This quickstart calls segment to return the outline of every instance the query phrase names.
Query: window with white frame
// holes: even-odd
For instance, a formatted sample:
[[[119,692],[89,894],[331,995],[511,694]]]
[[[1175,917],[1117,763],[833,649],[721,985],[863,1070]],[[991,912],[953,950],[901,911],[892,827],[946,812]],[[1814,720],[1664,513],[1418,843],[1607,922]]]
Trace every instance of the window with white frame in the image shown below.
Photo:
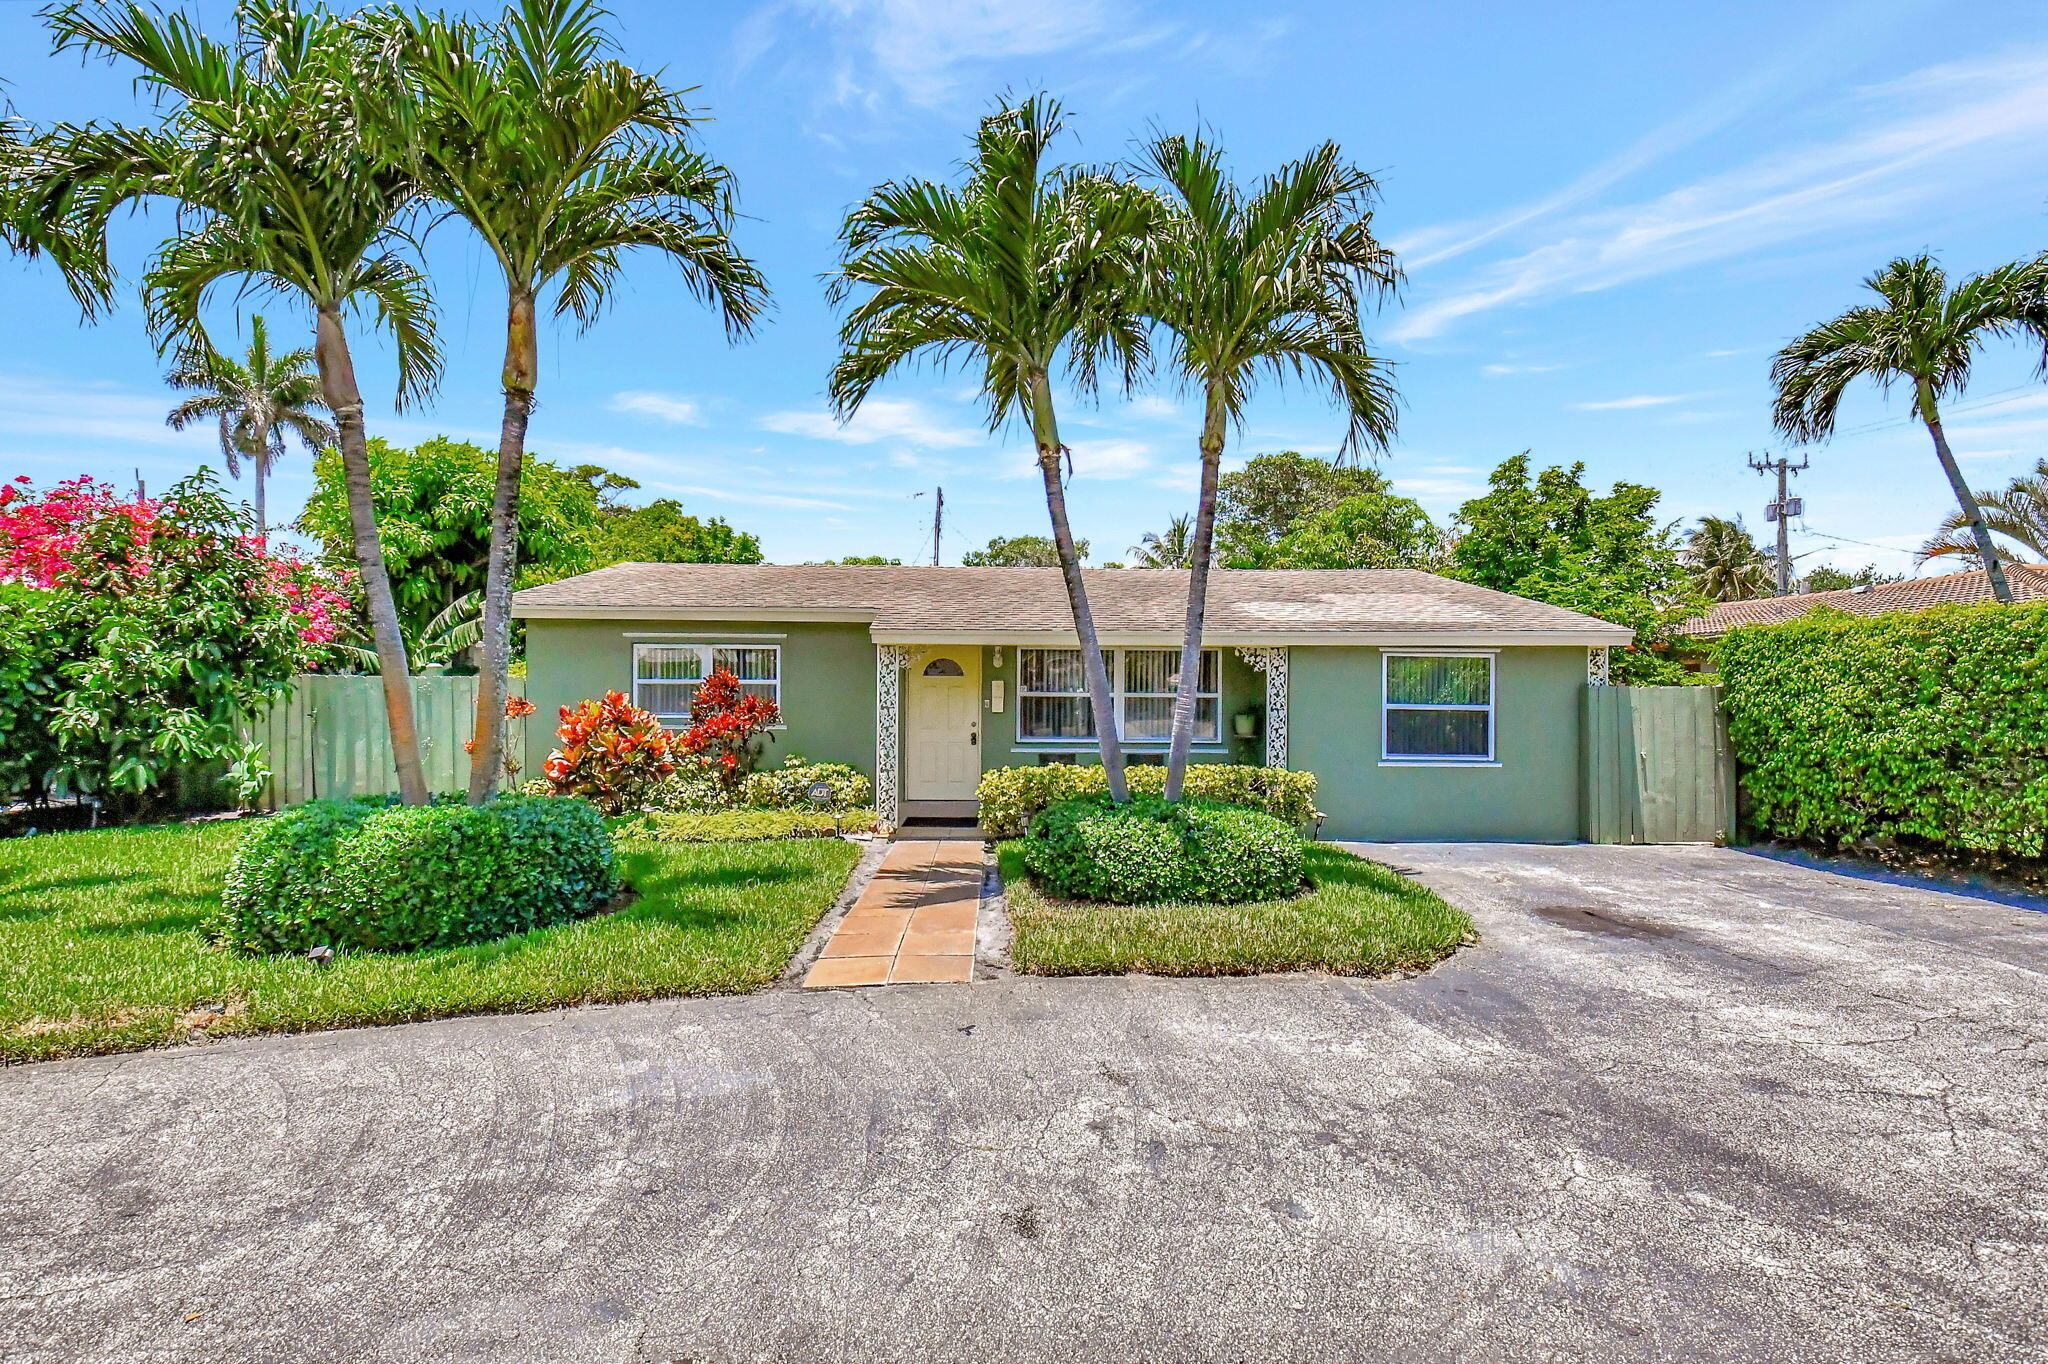
[[[1490,762],[1494,760],[1494,657],[1487,654],[1390,654],[1383,654],[1383,759],[1389,762],[1439,763]]]
[[[726,669],[736,677],[743,693],[761,696],[780,705],[780,645],[659,643],[634,645],[634,705],[653,713],[666,724],[673,726],[687,723],[694,688],[713,672]]]
[[[1025,648],[1018,651],[1018,739],[1027,742],[1094,739],[1095,733],[1081,650]],[[1126,743],[1165,743],[1171,739],[1172,709],[1178,684],[1180,655],[1179,649],[1106,649],[1120,735]],[[1203,650],[1197,687],[1194,738],[1199,742],[1220,742],[1220,659],[1216,650]]]

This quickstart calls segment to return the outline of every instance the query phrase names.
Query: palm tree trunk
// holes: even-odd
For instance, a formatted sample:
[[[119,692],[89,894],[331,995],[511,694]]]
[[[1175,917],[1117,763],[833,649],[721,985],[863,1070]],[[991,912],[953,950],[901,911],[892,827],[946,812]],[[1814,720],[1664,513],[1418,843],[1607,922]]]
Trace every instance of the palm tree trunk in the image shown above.
[[[1084,664],[1087,687],[1110,798],[1119,805],[1129,799],[1122,752],[1109,676],[1082,578],[1080,561],[1068,518],[1061,478],[1062,450],[1048,378],[1042,371],[1032,373],[1029,379],[1034,437],[1056,546]]]
[[[503,769],[510,656],[510,603],[518,553],[518,518],[526,436],[537,380],[537,342],[534,295],[514,288],[509,294],[505,361],[502,379],[504,399],[479,645],[481,653],[468,798],[473,805],[488,801],[495,792]]]
[[[1918,383],[1917,400],[1921,415],[1931,435],[1939,461],[1968,523],[1995,600],[2002,603],[2010,603],[2013,598],[1982,510],[1962,474],[1946,439],[1931,386],[1923,380]]]
[[[1212,558],[1218,482],[1227,421],[1220,388],[1209,385],[1200,449],[1202,463],[1196,518],[1188,559],[1190,577],[1178,682],[1172,716],[1172,729],[1164,794],[1167,801],[1180,800],[1193,740],[1208,580]]]
[[[268,441],[266,436],[264,444],[257,452],[254,463],[253,480],[253,505],[258,534],[258,545],[267,547],[267,520],[265,486]]]
[[[355,555],[378,659],[401,801],[408,805],[424,805],[430,799],[420,753],[408,663],[376,523],[362,402],[340,311],[324,304],[318,310],[315,353],[326,403],[334,415],[352,524]]]

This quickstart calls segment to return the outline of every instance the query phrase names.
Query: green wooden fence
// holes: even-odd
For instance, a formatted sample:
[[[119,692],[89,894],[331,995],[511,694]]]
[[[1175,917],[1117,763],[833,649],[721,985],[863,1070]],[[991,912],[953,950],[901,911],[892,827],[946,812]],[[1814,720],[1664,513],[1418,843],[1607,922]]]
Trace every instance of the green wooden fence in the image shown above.
[[[261,802],[264,808],[277,809],[312,799],[396,792],[396,778],[380,677],[308,675],[296,679],[293,696],[247,726],[249,737],[263,745],[274,773]],[[428,675],[413,679],[417,724],[429,788],[439,792],[467,788],[469,757],[463,746],[473,735],[476,677]],[[512,721],[515,741],[522,721]]]
[[[1586,693],[1583,732],[1583,835],[1590,842],[1623,844],[1724,843],[1733,838],[1736,806],[1736,773],[1718,688],[1702,686],[1588,686]]]

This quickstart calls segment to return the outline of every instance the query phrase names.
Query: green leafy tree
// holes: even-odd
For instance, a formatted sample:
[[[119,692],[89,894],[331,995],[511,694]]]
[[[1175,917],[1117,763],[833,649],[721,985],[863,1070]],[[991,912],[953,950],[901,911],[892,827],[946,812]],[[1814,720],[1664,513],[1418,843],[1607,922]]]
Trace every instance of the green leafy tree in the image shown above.
[[[1186,569],[1189,565],[1192,551],[1193,517],[1187,513],[1171,518],[1165,533],[1148,532],[1143,535],[1139,544],[1130,547],[1127,551],[1136,567],[1159,569]]]
[[[1296,522],[1291,530],[1262,552],[1257,567],[1281,569],[1415,569],[1435,572],[1446,565],[1449,549],[1444,535],[1418,502],[1386,492],[1351,497]]]
[[[1465,503],[1458,511],[1450,577],[1581,612],[1636,630],[1636,641],[1613,659],[1613,676],[1624,683],[1683,682],[1685,670],[1663,651],[1677,625],[1693,614],[1700,603],[1691,590],[1672,527],[1655,520],[1658,490],[1620,481],[1604,496],[1593,493],[1583,481],[1584,465],[1549,468],[1532,477],[1527,453],[1509,459],[1492,472],[1489,493]]]
[[[2048,460],[2038,460],[2033,471],[2012,479],[2005,488],[1976,494],[1987,531],[2018,546],[2034,562],[2048,561]],[[1938,558],[1958,556],[1981,563],[1981,550],[1965,515],[1960,510],[1943,519],[1936,534],[1918,552],[1917,561],[1923,563]],[[2015,558],[2008,545],[1998,547],[2002,557]]]
[[[471,227],[500,268],[507,299],[502,418],[481,631],[481,663],[468,798],[478,804],[493,794],[501,775],[511,645],[511,597],[517,572],[525,441],[539,377],[539,309],[552,291],[554,313],[587,328],[609,303],[632,251],[656,252],[677,267],[689,292],[718,309],[730,340],[748,335],[766,303],[766,286],[755,264],[732,245],[733,176],[690,143],[699,114],[661,80],[606,55],[608,11],[592,0],[513,0],[500,20],[489,24],[391,6],[365,21],[388,38],[389,80],[412,88],[402,137],[429,196]]]
[[[1010,537],[993,536],[984,548],[965,552],[961,561],[963,566],[1002,567],[1058,568],[1062,566],[1061,549],[1055,541],[1044,536],[1022,535]],[[1085,559],[1090,550],[1090,540],[1072,540],[1073,551],[1078,558]]]
[[[1219,478],[1217,539],[1220,553],[1230,567],[1260,567],[1268,550],[1299,523],[1352,497],[1392,496],[1390,483],[1378,469],[1334,462],[1290,451],[1253,456],[1243,468]]]
[[[1775,585],[1770,556],[1758,545],[1739,516],[1732,519],[1707,515],[1688,536],[1681,555],[1698,595],[1711,602],[1727,602],[1751,599],[1771,593]]]
[[[38,140],[33,164],[10,193],[10,221],[49,223],[65,243],[44,242],[76,294],[94,311],[111,300],[106,225],[122,209],[161,198],[177,207],[175,234],[156,252],[143,283],[144,309],[161,348],[185,356],[215,354],[202,321],[215,285],[272,293],[305,304],[314,318],[314,355],[346,475],[355,563],[384,678],[384,696],[401,799],[412,805],[428,800],[399,621],[373,513],[363,403],[348,339],[347,319],[366,304],[394,339],[400,406],[429,392],[439,373],[439,356],[426,280],[400,253],[405,221],[421,197],[414,170],[374,133],[403,115],[377,106],[400,97],[391,83],[362,78],[374,58],[360,29],[324,9],[289,0],[243,0],[234,10],[235,38],[225,43],[202,33],[189,17],[130,3],[69,3],[46,11],[58,47],[128,63],[160,112],[151,126],[59,125]]]
[[[382,553],[393,574],[403,637],[421,642],[439,633],[431,624],[464,597],[481,601],[488,574],[496,461],[494,453],[472,443],[438,437],[407,449],[374,438],[367,447],[372,501],[382,540]],[[589,482],[528,454],[520,509],[524,583],[541,583],[596,567],[593,550],[602,533],[596,497]],[[318,542],[332,562],[348,558],[353,526],[346,469],[332,449],[315,460],[313,489],[297,527]]]
[[[1159,217],[1156,199],[1126,182],[1096,173],[1046,167],[1047,147],[1061,130],[1060,106],[1042,94],[1004,107],[980,121],[962,185],[916,180],[878,185],[842,227],[843,255],[831,290],[837,302],[859,294],[841,327],[841,354],[828,384],[833,407],[849,417],[887,376],[920,359],[973,368],[980,381],[991,430],[1015,418],[1030,428],[1060,566],[1081,651],[1095,729],[1113,800],[1128,799],[1108,675],[1065,505],[1066,454],[1055,411],[1053,376],[1063,367],[1072,386],[1089,392],[1104,364],[1120,367],[1127,386],[1146,357],[1145,327],[1136,313],[1139,248]]]
[[[901,566],[902,561],[898,558],[875,555],[866,556],[845,556],[837,560],[819,561],[825,564],[852,566]]]
[[[1925,425],[1996,600],[2013,600],[1983,509],[1964,479],[1944,432],[1938,401],[1964,393],[1976,352],[1990,339],[2015,338],[2040,347],[2040,365],[2048,371],[2048,256],[2007,265],[1967,278],[1951,289],[1945,272],[1930,255],[1897,258],[1865,282],[1881,303],[1851,309],[1801,336],[1778,353],[1771,372],[1777,392],[1773,413],[1777,428],[1794,439],[1811,442],[1831,437],[1842,395],[1858,379],[1870,379],[1886,390],[1901,382],[1911,387],[1914,415]]]
[[[1825,565],[1814,568],[1801,583],[1799,591],[1810,593],[1843,590],[1858,587],[1881,585],[1905,580],[1903,574],[1882,572],[1875,564],[1867,564],[1860,568],[1847,570]]]
[[[197,392],[172,410],[166,423],[178,431],[211,416],[217,423],[221,450],[230,478],[240,478],[242,461],[249,462],[253,485],[253,511],[260,534],[268,536],[266,480],[272,464],[285,453],[287,433],[297,436],[306,449],[316,452],[335,440],[335,429],[317,414],[325,409],[311,350],[299,349],[273,355],[263,317],[252,318],[250,346],[241,363],[213,353],[188,355],[166,378],[172,388]]]
[[[720,518],[704,521],[686,513],[674,499],[659,499],[639,507],[621,502],[618,494],[640,488],[638,481],[594,465],[579,465],[567,472],[590,486],[599,515],[592,545],[592,568],[623,562],[716,563],[761,563],[763,558],[757,536],[736,530]]]
[[[1321,388],[1346,419],[1346,449],[1383,449],[1394,428],[1396,399],[1388,368],[1367,346],[1360,313],[1362,299],[1392,291],[1399,279],[1393,256],[1372,234],[1370,212],[1379,190],[1371,175],[1346,161],[1335,143],[1325,143],[1245,189],[1230,179],[1218,147],[1198,136],[1164,135],[1145,146],[1141,165],[1170,202],[1166,222],[1146,243],[1144,311],[1170,335],[1173,368],[1186,385],[1202,394],[1204,415],[1198,439],[1200,469],[1181,656],[1172,720],[1165,799],[1178,801],[1192,750],[1202,643],[1223,450],[1262,379],[1296,380]]]

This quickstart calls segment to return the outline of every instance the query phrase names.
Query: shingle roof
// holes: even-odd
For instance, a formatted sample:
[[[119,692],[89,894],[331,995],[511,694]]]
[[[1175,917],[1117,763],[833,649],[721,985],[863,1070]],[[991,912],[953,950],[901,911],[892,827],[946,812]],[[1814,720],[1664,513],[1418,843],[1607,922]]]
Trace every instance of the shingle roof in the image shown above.
[[[1868,616],[1899,612],[1918,612],[1940,605],[1981,603],[1994,600],[1984,571],[1976,570],[1869,587],[1720,603],[1703,616],[1684,623],[1679,634],[1707,638],[1716,637],[1740,626],[1782,623],[1822,607]],[[2007,563],[2005,571],[2014,601],[2048,600],[2048,568]]]
[[[1054,569],[889,566],[696,565],[628,563],[521,591],[514,598],[514,613],[522,617],[676,619],[837,619],[869,622],[876,639],[1073,634],[1063,577]],[[1620,643],[1631,633],[1593,617],[1417,571],[1218,571],[1212,572],[1205,637],[1220,643],[1349,641],[1390,635],[1495,636],[1531,637],[1527,642]],[[1179,637],[1188,582],[1185,570],[1086,570],[1090,605],[1104,638]]]

